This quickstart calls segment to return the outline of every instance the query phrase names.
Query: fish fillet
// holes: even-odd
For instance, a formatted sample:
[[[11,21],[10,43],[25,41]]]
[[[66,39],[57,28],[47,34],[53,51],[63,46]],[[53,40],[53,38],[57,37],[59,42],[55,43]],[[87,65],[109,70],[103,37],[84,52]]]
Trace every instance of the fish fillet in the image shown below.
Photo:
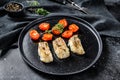
[[[38,55],[40,56],[40,60],[43,62],[48,63],[53,62],[53,57],[48,44],[47,42],[39,42],[38,47]]]
[[[68,47],[69,45],[71,50],[73,53],[79,54],[77,55],[81,55],[85,54],[85,52],[81,43],[81,41],[78,37],[78,35],[74,35],[69,39],[68,43]]]
[[[63,59],[69,57],[70,55],[69,49],[66,44],[64,40],[60,37],[56,39],[53,41],[53,46],[55,53],[59,59]]]

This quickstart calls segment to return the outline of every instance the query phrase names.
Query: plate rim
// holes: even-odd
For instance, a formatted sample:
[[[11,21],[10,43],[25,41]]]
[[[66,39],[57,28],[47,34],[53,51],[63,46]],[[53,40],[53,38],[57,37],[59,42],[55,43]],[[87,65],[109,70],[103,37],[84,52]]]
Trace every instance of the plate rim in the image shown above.
[[[60,76],[67,75],[71,75],[75,74],[80,73],[87,70],[95,64],[100,57],[101,54],[103,49],[103,45],[102,40],[98,32],[97,31],[90,23],[83,19],[79,17],[78,19],[76,16],[64,15],[53,15],[51,16],[47,16],[42,18],[38,18],[38,19],[32,21],[25,26],[22,30],[19,36],[18,41],[18,47],[21,55],[23,59],[28,65],[37,70],[44,73],[54,75],[62,75]],[[90,64],[91,65],[89,65],[83,69],[78,71],[67,73],[69,72],[65,73],[60,73],[46,72],[41,70],[36,66],[29,61],[24,54],[23,50],[22,52],[21,49],[20,44],[22,41],[21,42],[21,37],[25,29],[29,27],[29,25],[30,25],[39,20],[44,21],[42,20],[49,19],[52,17],[67,17],[75,19],[79,21],[81,21],[85,23],[83,24],[87,24],[90,28],[92,31],[93,34],[94,32],[94,35],[96,38],[97,39],[99,48],[98,53],[96,57]]]

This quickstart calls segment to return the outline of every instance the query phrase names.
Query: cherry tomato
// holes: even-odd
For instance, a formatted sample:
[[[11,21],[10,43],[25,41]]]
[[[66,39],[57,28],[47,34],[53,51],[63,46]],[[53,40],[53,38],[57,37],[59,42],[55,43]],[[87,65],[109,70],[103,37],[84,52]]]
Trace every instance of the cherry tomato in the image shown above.
[[[40,34],[35,30],[31,30],[29,34],[31,39],[36,40],[38,40],[40,36]]]
[[[60,19],[58,23],[63,25],[64,28],[67,27],[68,23],[66,19],[61,19],[61,21]]]
[[[52,32],[53,34],[58,35],[60,34],[60,30],[57,30],[53,29]]]
[[[76,32],[80,29],[79,28],[76,24],[72,24],[70,25],[69,26],[69,30],[71,30],[72,32]]]
[[[62,33],[62,37],[66,38],[70,38],[73,34],[73,32],[69,30],[67,30]]]
[[[49,30],[50,26],[50,24],[45,22],[43,24],[42,22],[39,26],[39,29],[43,31],[48,30]]]
[[[42,40],[47,41],[48,41],[52,40],[53,36],[51,33],[45,33],[42,38]]]

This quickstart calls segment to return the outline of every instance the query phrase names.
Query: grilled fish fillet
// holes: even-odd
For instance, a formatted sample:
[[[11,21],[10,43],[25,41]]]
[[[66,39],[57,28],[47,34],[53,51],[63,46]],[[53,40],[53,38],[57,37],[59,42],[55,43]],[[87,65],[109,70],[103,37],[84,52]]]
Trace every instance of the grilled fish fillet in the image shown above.
[[[38,47],[38,54],[40,57],[40,59],[42,62],[49,63],[53,61],[53,57],[51,52],[49,48],[49,46],[47,42],[39,42]]]
[[[69,39],[68,43],[68,47],[69,45],[71,50],[73,53],[79,54],[77,55],[81,55],[85,54],[85,52],[81,43],[81,41],[78,37],[78,35],[74,35]]]
[[[60,37],[56,39],[53,41],[53,46],[55,53],[59,59],[63,59],[69,57],[70,55],[69,49],[66,44],[64,40]]]

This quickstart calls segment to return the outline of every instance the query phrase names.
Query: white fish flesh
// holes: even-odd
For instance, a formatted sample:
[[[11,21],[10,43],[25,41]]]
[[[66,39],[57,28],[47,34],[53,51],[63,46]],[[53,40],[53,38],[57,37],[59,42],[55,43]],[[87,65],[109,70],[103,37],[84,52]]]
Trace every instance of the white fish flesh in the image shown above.
[[[79,54],[77,55],[81,55],[85,54],[85,52],[81,43],[81,41],[78,37],[78,35],[74,35],[69,39],[68,43],[68,47],[69,45],[71,50],[73,53]]]
[[[48,63],[53,62],[53,57],[48,44],[47,42],[39,42],[38,45],[38,55],[40,56],[40,60],[45,63]]]
[[[69,48],[67,46],[64,40],[60,37],[58,38],[53,41],[53,46],[55,53],[59,59],[64,59],[70,56]]]

